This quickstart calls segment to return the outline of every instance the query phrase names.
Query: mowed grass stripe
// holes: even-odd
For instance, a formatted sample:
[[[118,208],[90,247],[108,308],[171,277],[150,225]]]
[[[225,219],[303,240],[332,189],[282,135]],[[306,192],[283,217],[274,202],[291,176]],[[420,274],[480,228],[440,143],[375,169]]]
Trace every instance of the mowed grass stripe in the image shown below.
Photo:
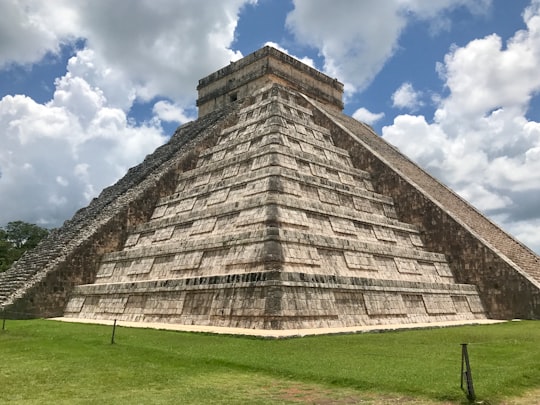
[[[465,397],[459,387],[461,363],[461,343],[468,343],[476,392],[479,399],[496,403],[506,398],[522,395],[532,389],[540,387],[540,323],[535,321],[508,322],[503,324],[350,335],[321,336],[276,340],[117,327],[115,345],[110,344],[112,328],[108,326],[65,323],[41,320],[26,321],[7,321],[5,331],[0,331],[0,403],[213,403],[250,404],[314,402],[335,402],[373,399],[380,396],[416,398],[420,401],[462,401]]]

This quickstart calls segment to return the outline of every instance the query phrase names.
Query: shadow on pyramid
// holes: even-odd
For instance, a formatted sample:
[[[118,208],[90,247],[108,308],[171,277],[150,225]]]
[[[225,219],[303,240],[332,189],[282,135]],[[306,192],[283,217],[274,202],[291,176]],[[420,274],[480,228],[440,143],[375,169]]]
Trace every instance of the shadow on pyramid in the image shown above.
[[[64,261],[57,259],[56,270],[35,271],[36,283],[7,304],[14,310],[39,312],[38,307],[58,312],[60,305],[66,317],[273,330],[335,328],[375,325],[470,321],[491,318],[538,318],[539,308],[538,256],[509,236],[447,188],[424,172],[374,133],[371,128],[341,113],[343,84],[268,46],[199,81],[199,120],[179,128],[169,143],[146,160],[146,167],[135,168],[59,231],[72,227],[81,242],[67,250]],[[93,205],[103,207],[92,219],[88,214]],[[50,294],[55,284],[62,286],[58,295]]]

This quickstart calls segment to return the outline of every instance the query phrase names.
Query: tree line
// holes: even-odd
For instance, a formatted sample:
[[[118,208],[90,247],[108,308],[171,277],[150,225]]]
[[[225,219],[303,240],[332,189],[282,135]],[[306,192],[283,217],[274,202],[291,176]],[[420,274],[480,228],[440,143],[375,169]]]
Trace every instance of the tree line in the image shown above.
[[[9,222],[6,226],[0,228],[0,272],[7,270],[14,262],[20,258],[25,251],[33,248],[44,238],[49,234],[49,230],[34,224],[27,223],[22,221]]]

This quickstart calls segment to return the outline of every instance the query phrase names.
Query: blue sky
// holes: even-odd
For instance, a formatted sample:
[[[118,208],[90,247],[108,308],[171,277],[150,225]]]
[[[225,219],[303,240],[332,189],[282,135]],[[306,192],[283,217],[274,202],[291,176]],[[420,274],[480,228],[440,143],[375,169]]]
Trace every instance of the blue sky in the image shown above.
[[[540,247],[540,0],[223,0],[219,1],[173,0],[114,2],[102,0],[55,0],[50,2],[5,0],[0,5],[0,128],[0,226],[15,219],[55,228],[168,139],[177,126],[196,118],[196,88],[198,79],[270,43],[346,84],[345,113],[372,125],[378,133],[538,253]]]

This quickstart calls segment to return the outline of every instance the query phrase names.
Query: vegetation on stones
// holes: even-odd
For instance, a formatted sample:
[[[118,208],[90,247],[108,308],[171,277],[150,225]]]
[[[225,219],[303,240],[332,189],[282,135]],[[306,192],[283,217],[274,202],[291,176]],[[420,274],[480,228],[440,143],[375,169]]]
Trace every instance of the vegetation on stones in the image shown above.
[[[458,327],[454,328],[270,340],[242,337],[223,336],[117,327],[114,344],[110,345],[112,328],[108,326],[63,323],[43,320],[21,321],[7,320],[5,331],[0,330],[0,351],[2,355],[0,403],[49,403],[62,404],[99,403],[130,404],[134,403],[173,404],[257,404],[296,403],[341,404],[358,403],[443,404],[468,403],[460,387],[461,343],[468,342],[477,399],[493,405],[502,403],[523,404],[538,403],[540,380],[540,321],[509,322],[495,325]]]
[[[20,258],[25,251],[33,248],[44,238],[48,235],[49,231],[34,224],[27,223],[22,221],[13,221],[15,222],[10,222],[4,227],[0,227],[0,272],[7,270],[11,265],[14,262]]]

